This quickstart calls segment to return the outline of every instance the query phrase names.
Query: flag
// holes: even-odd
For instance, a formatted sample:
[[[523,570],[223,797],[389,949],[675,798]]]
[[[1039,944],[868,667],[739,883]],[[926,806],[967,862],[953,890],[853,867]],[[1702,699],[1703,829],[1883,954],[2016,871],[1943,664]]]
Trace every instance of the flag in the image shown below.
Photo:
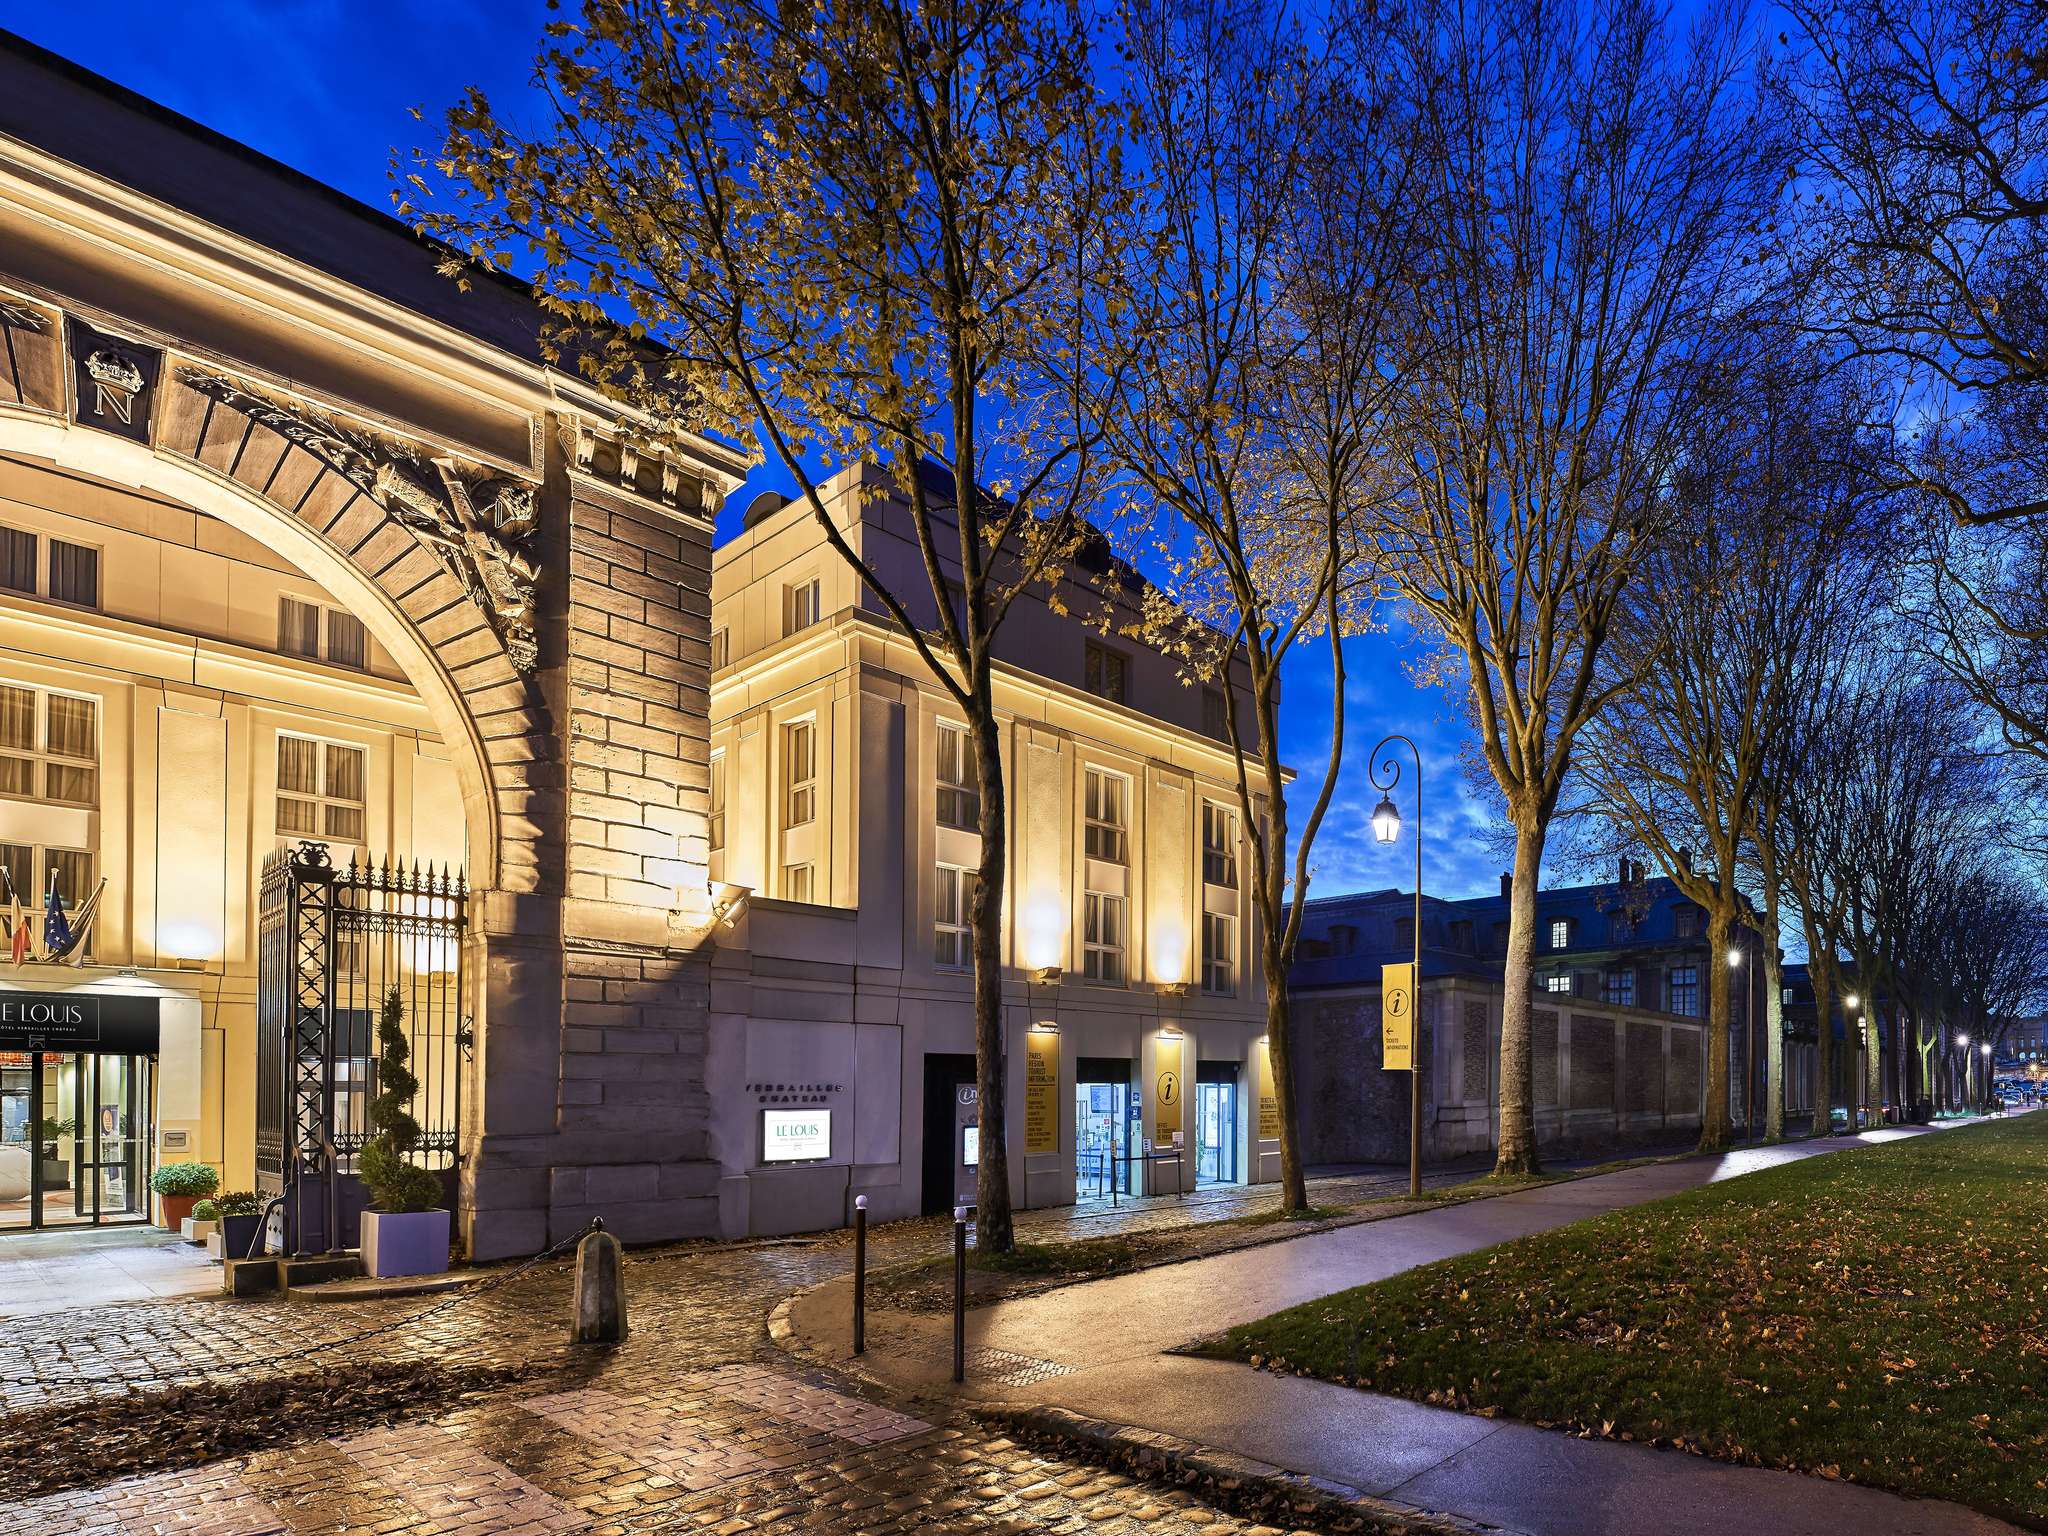
[[[11,878],[11,874],[4,865],[0,865],[0,883],[5,885],[8,902],[8,910],[4,917],[6,937],[12,961],[16,965],[23,964],[28,955],[31,938],[29,916],[22,906],[19,895]]]
[[[53,956],[68,951],[71,943],[71,929],[58,888],[53,869],[47,900],[43,936],[45,949]]]

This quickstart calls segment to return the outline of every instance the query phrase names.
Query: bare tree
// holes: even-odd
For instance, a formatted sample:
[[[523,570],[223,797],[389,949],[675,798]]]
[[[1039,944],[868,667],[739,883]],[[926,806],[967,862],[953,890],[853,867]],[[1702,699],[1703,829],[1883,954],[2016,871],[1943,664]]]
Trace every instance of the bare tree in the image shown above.
[[[1112,331],[1102,345],[1124,387],[1105,402],[1103,436],[1130,493],[1124,527],[1170,573],[1173,601],[1155,600],[1147,614],[1147,637],[1180,655],[1190,679],[1226,679],[1233,656],[1243,658],[1248,697],[1224,687],[1224,725],[1251,850],[1251,890],[1265,976],[1268,1044],[1280,1114],[1283,1209],[1305,1209],[1287,985],[1311,873],[1310,852],[1338,781],[1345,732],[1343,639],[1368,588],[1360,572],[1359,513],[1378,493],[1387,339],[1413,225],[1410,149],[1370,65],[1345,55],[1343,14],[1325,32],[1262,0],[1139,0],[1125,10],[1134,158],[1149,167],[1149,187],[1134,192],[1143,232],[1128,244]],[[1333,673],[1330,757],[1297,836],[1281,788],[1281,668],[1300,643],[1326,645]]]
[[[1761,215],[1772,187],[1771,139],[1738,79],[1743,54],[1733,25],[1706,25],[1675,42],[1651,5],[1625,0],[1576,7],[1534,0],[1417,5],[1402,27],[1426,145],[1421,263],[1408,301],[1417,365],[1405,380],[1394,429],[1410,489],[1376,530],[1391,585],[1442,639],[1441,681],[1463,695],[1516,836],[1500,1059],[1498,1172],[1519,1175],[1536,1167],[1530,1032],[1535,899],[1547,839],[1578,736],[1623,681],[1603,677],[1600,660],[1621,597],[1666,512],[1668,479],[1741,328],[1729,325],[1746,249],[1736,237]]]
[[[1078,417],[1078,334],[1093,304],[1109,212],[1098,194],[1116,160],[1081,13],[1054,0],[855,0],[829,7],[787,7],[747,0],[584,0],[579,19],[551,24],[535,78],[553,113],[526,134],[476,90],[448,113],[439,150],[423,160],[404,211],[479,260],[537,265],[536,290],[554,317],[548,349],[642,412],[655,435],[710,429],[757,436],[806,501],[826,541],[856,572],[965,717],[979,763],[980,859],[971,911],[982,1154],[977,1179],[980,1242],[1000,1252],[1013,1246],[1004,1090],[1000,924],[1006,877],[1007,807],[991,681],[994,639],[1017,598],[1055,576],[1081,530],[1093,434]],[[824,459],[887,463],[910,510],[924,579],[899,588],[855,550],[819,494]]]

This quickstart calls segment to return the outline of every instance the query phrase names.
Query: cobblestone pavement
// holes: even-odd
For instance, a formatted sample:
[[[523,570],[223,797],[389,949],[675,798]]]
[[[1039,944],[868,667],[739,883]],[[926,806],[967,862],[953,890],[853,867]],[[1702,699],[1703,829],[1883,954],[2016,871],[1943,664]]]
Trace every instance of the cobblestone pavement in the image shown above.
[[[366,1531],[382,1536],[541,1536],[682,1531],[787,1533],[1036,1532],[1231,1536],[1265,1529],[1222,1515],[1188,1496],[1025,1448],[954,1415],[943,1401],[877,1402],[872,1389],[797,1363],[767,1343],[765,1318],[782,1297],[850,1267],[851,1241],[833,1233],[796,1244],[665,1249],[630,1258],[631,1337],[614,1351],[573,1351],[566,1343],[569,1267],[559,1260],[495,1289],[462,1296],[348,1304],[207,1299],[101,1307],[0,1323],[0,1391],[9,1410],[104,1400],[118,1411],[132,1385],[185,1369],[233,1382],[315,1370],[338,1382],[371,1362],[421,1358],[461,1379],[464,1371],[517,1363],[531,1372],[519,1386],[325,1438],[284,1439],[255,1453],[136,1476],[89,1477],[62,1492],[0,1503],[0,1536],[293,1536]],[[944,1241],[945,1222],[879,1225],[871,1235],[871,1264],[909,1261]],[[1219,1211],[1169,1199],[1132,1207],[1118,1219],[1164,1224]],[[1088,1214],[1031,1217],[1032,1236],[1087,1230]],[[323,1343],[338,1347],[272,1366],[229,1364],[275,1360]],[[91,1466],[89,1446],[61,1450]]]

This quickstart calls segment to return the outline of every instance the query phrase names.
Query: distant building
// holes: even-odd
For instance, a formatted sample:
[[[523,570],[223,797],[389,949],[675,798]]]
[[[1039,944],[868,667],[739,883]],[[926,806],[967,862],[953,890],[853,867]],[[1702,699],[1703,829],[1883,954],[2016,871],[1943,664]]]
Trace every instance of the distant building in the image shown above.
[[[1702,1108],[1710,967],[1729,962],[1709,953],[1704,912],[1665,878],[1649,878],[1631,861],[1617,881],[1538,891],[1535,967],[1534,1075],[1538,1144],[1566,1152],[1681,1139],[1698,1129]],[[1379,1007],[1381,966],[1412,958],[1414,894],[1391,890],[1310,900],[1291,978],[1306,1158],[1314,1162],[1399,1160],[1407,1155],[1407,1075],[1381,1071]],[[1445,1160],[1485,1152],[1496,1144],[1502,987],[1510,904],[1509,878],[1498,895],[1457,902],[1424,897],[1421,998],[1425,1157]],[[1731,1024],[1731,1112],[1739,1126],[1745,1116],[1749,1020],[1761,1017],[1759,936],[1738,928],[1739,965]]]

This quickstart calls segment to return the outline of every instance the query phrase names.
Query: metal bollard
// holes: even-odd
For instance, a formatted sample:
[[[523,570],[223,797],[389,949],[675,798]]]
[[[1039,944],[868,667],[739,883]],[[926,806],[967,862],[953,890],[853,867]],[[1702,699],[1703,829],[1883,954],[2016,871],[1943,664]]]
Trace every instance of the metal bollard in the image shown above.
[[[857,1356],[864,1353],[864,1321],[866,1269],[867,1196],[855,1197],[855,1222],[854,1289],[852,1335],[852,1353]]]
[[[967,1207],[963,1205],[954,1209],[954,1300],[952,1378],[955,1383],[964,1383],[964,1335]]]

